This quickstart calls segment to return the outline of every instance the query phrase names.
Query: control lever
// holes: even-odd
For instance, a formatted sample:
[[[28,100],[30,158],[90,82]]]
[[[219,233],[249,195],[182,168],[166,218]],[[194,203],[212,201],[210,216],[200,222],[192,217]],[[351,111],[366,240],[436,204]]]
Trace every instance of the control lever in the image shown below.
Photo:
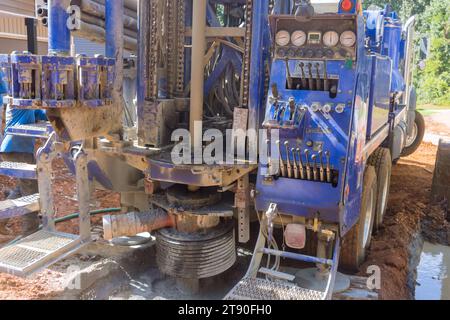
[[[299,177],[299,167],[298,167],[296,158],[295,153],[295,148],[292,148],[291,151],[293,157],[293,161],[294,165],[293,164],[294,171],[294,175],[295,179],[298,179]]]
[[[289,149],[289,142],[287,141],[286,140],[285,145],[287,160],[287,170],[288,178],[292,178],[293,175],[292,168],[293,170],[290,158]]]
[[[318,177],[317,164],[317,156],[315,153],[311,158],[313,162],[313,177],[314,181],[318,181]]]
[[[300,178],[303,180],[305,179],[304,166],[302,161],[301,152],[300,148],[296,148],[298,149],[296,150],[298,155],[299,163]]]
[[[322,86],[321,83],[320,68],[320,64],[318,63],[316,63],[316,69],[317,75],[316,86],[318,91],[320,91]]]
[[[311,167],[309,159],[309,151],[307,148],[304,153],[305,153],[306,157],[306,166],[307,180],[311,180],[312,176],[311,178]]]
[[[299,66],[300,66],[301,70],[302,78],[301,77],[302,87],[303,89],[307,89],[308,87],[308,85],[306,77],[305,71],[304,69],[305,65],[302,61]]]
[[[276,143],[278,148],[280,160],[280,165],[281,173],[282,177],[286,177],[286,169],[284,161],[282,156],[280,143],[279,139]]]
[[[269,206],[269,207],[265,214],[267,219],[268,235],[268,242],[271,243],[273,238],[274,223],[273,222],[276,217],[278,214],[278,208],[277,204],[273,203],[272,202]]]
[[[327,69],[327,60],[325,60],[324,63],[324,91],[330,91],[329,84]]]
[[[320,165],[320,180],[321,182],[325,182],[325,172],[323,158],[323,152],[321,151],[319,151]]]
[[[327,175],[327,182],[330,183],[332,182],[331,171],[331,164],[330,153],[328,150],[325,154],[327,162],[327,169],[326,167]]]
[[[312,71],[312,64],[310,63],[308,64],[309,76],[308,80],[309,82],[309,90],[314,90],[314,81]]]
[[[293,89],[293,79],[292,79],[290,70],[289,65],[289,61],[287,58],[285,61],[286,68],[287,82],[288,89]]]

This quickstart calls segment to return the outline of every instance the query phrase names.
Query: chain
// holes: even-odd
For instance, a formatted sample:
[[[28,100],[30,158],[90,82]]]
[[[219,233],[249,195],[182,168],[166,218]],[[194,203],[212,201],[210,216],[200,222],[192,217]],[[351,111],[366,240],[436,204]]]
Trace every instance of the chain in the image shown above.
[[[176,12],[175,13],[176,8],[177,0],[168,0],[166,8],[167,8],[167,18],[166,22],[167,32],[167,83],[168,97],[171,98],[173,97],[175,89],[175,80],[176,74],[175,72],[177,67],[176,63],[177,49],[177,37],[178,39],[177,30],[177,20],[178,16]]]
[[[148,83],[148,98],[156,100],[158,96],[157,91],[156,74],[157,76],[158,46],[158,24],[157,20],[158,14],[158,4],[159,0],[151,0],[150,17],[150,22],[149,35],[145,35],[150,38],[149,51],[149,66],[147,66],[149,74]]]
[[[177,22],[178,22],[177,34],[178,34],[177,60],[176,77],[177,77],[176,84],[176,90],[177,96],[183,96],[184,92],[184,76],[185,54],[185,0],[178,0],[178,4],[177,8],[178,16]]]
[[[248,108],[249,100],[250,71],[251,48],[252,46],[252,32],[253,4],[253,0],[247,0],[246,5],[245,11],[246,27],[244,43],[244,51],[242,67],[241,92],[241,108]]]

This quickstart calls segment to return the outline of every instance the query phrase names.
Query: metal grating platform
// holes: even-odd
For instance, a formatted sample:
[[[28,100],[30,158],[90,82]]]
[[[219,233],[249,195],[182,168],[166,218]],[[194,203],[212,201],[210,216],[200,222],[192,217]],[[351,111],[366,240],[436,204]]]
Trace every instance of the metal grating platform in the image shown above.
[[[242,280],[241,280],[225,298],[225,300],[301,300],[325,300],[325,293],[317,291],[305,289],[284,281],[271,281],[263,279],[247,278]]]
[[[32,180],[37,179],[36,165],[29,164],[25,163],[11,162],[0,162],[0,175],[2,175],[23,179],[30,179]]]
[[[48,138],[53,130],[50,123],[38,123],[36,124],[17,125],[7,128],[5,133],[9,135],[29,137],[38,138],[43,139]]]
[[[68,255],[73,253],[81,248],[83,244],[78,236],[62,233],[44,231],[40,231],[10,246],[0,249],[0,272],[4,272],[20,276],[26,276],[38,271],[54,263]]]
[[[39,197],[39,193],[34,195],[28,196],[20,198],[13,200],[8,200],[0,202],[0,219],[4,219],[22,216],[28,213],[34,212],[38,212],[40,210]]]

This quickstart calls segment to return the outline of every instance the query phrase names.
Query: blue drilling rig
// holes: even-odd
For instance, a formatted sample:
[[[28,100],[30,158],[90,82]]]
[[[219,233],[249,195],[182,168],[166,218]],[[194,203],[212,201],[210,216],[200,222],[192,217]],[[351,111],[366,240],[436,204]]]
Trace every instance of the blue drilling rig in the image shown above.
[[[38,180],[40,194],[0,204],[0,218],[13,218],[35,211],[42,216],[43,228],[36,233],[0,250],[0,270],[21,276],[35,272],[77,251],[91,241],[90,203],[93,187],[121,193],[122,214],[103,217],[104,239],[109,239],[151,231],[156,237],[157,262],[161,271],[191,284],[224,273],[236,263],[236,243],[249,243],[252,239],[252,226],[259,230],[249,271],[225,298],[230,299],[331,299],[333,292],[348,288],[349,282],[338,270],[356,271],[364,260],[373,231],[380,227],[387,205],[392,164],[401,157],[413,153],[420,144],[423,120],[416,111],[412,72],[414,65],[414,16],[404,24],[389,5],[364,11],[360,0],[194,0],[50,0],[38,7],[38,14],[48,27],[49,55],[34,55],[24,51],[0,56],[0,66],[6,76],[8,91],[3,103],[13,109],[46,110],[49,123],[11,128],[6,134],[46,139],[36,155],[37,164],[0,163],[0,174]],[[75,175],[80,216],[80,234],[76,235],[57,232],[52,191],[53,159],[61,156]],[[105,44],[105,56],[73,55],[71,35]],[[179,129],[189,133],[187,161],[176,162]],[[217,149],[212,153],[216,161],[205,161],[201,156],[214,145],[231,149],[231,162],[219,159]],[[229,132],[257,132],[244,138],[244,152],[235,152],[235,139],[220,139]],[[127,72],[135,74],[133,85],[125,85],[124,76]]]

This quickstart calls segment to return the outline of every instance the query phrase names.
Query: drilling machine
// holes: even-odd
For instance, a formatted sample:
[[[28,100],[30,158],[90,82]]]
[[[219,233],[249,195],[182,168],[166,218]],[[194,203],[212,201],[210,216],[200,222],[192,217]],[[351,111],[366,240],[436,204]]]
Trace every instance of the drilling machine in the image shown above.
[[[229,269],[236,261],[236,232],[241,243],[249,240],[250,174],[256,172],[257,164],[241,158],[227,164],[222,160],[210,165],[189,155],[187,161],[180,164],[172,161],[173,148],[180,141],[172,139],[177,130],[184,129],[191,134],[194,146],[202,153],[204,132],[212,128],[221,135],[234,126],[259,128],[259,124],[249,112],[250,98],[254,107],[263,105],[264,93],[263,66],[268,50],[260,50],[262,37],[254,43],[252,34],[260,34],[270,8],[255,1],[159,0],[121,0],[91,1],[51,0],[40,5],[38,14],[48,27],[49,54],[44,56],[18,52],[0,57],[10,89],[3,102],[13,108],[46,110],[51,128],[50,136],[37,153],[37,166],[4,163],[0,173],[38,179],[40,195],[3,203],[0,211],[2,218],[18,217],[26,212],[39,210],[43,220],[43,230],[0,250],[0,270],[21,276],[26,276],[76,252],[91,241],[90,201],[93,190],[99,188],[120,193],[123,215],[104,216],[104,238],[110,240],[150,231],[156,236],[157,262],[162,272],[174,277],[194,291],[200,279],[218,275]],[[55,208],[52,190],[53,160],[61,156],[75,175],[79,215],[79,236],[58,232],[55,220]],[[130,93],[123,90],[123,76],[127,69],[133,68],[133,58],[123,60],[125,50],[138,56],[136,64],[137,84],[135,116],[137,124],[134,128],[122,120],[127,113],[123,100],[129,100]],[[70,37],[74,35],[105,43],[105,56],[74,55]],[[9,133],[32,136],[38,129],[28,126]],[[262,56],[260,65],[250,66],[251,51]],[[250,79],[251,68],[260,68],[260,76]],[[254,14],[261,20],[255,27],[252,22]],[[235,216],[239,218],[239,229],[235,225]],[[138,32],[134,34],[133,25],[137,26]]]
[[[0,270],[21,276],[35,272],[77,251],[91,241],[90,200],[94,187],[121,193],[122,215],[104,217],[104,238],[110,239],[151,231],[156,237],[157,262],[160,270],[196,291],[200,280],[221,274],[233,266],[236,260],[236,242],[247,243],[250,239],[251,214],[254,210],[261,229],[249,271],[225,298],[234,299],[329,299],[335,288],[348,286],[346,279],[337,274],[338,263],[350,269],[358,268],[369,244],[372,230],[380,225],[387,201],[391,163],[402,155],[415,115],[411,72],[413,60],[413,18],[404,25],[390,7],[362,12],[360,1],[348,0],[310,1],[203,0],[126,0],[89,1],[49,0],[45,18],[49,28],[49,56],[16,53],[0,56],[0,65],[6,72],[10,86],[4,103],[17,108],[46,109],[53,132],[37,154],[37,167],[10,164],[0,172],[38,178],[39,194],[35,199],[21,199],[0,209],[1,217],[14,217],[38,208],[43,218],[43,230],[0,250]],[[75,175],[80,216],[80,235],[57,232],[52,191],[52,161],[58,156],[62,156]],[[227,129],[255,130],[268,133],[261,143],[248,139],[243,157],[235,153],[233,140],[217,142],[231,148],[231,161],[208,163],[196,157],[214,141],[203,138],[209,128],[224,135]],[[123,73],[131,64],[124,64],[123,53],[126,48],[137,55],[136,127],[123,125],[124,110]],[[70,43],[71,33],[105,43],[106,56],[72,56]],[[175,163],[173,159],[178,129],[188,130],[194,151],[185,163]],[[251,161],[250,157],[267,141],[270,146],[267,163]],[[288,273],[289,266],[303,267],[303,263],[314,264],[314,268]],[[136,35],[130,28],[135,22],[138,28]]]

